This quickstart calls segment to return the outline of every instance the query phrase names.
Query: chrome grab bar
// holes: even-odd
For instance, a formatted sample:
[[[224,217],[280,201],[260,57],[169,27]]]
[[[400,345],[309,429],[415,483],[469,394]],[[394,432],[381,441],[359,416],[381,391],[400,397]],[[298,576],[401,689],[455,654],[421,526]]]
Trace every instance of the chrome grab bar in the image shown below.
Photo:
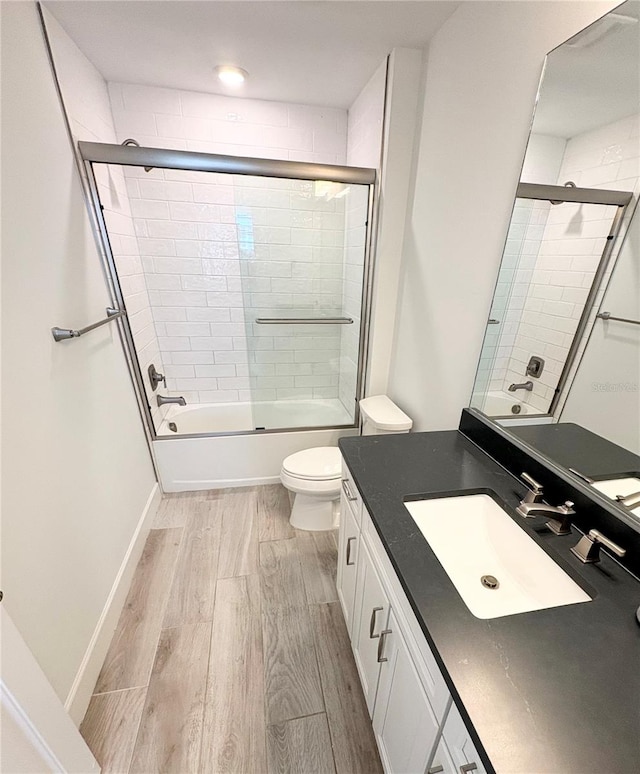
[[[258,324],[273,324],[277,325],[294,324],[337,324],[341,325],[352,324],[354,320],[348,317],[336,317],[330,318],[326,317],[314,318],[270,318],[264,317],[262,318],[256,318],[255,321]]]
[[[109,307],[106,310],[107,317],[93,324],[80,329],[69,329],[57,327],[53,327],[51,331],[53,338],[57,342],[79,337],[116,319],[126,315],[126,311],[122,309],[118,309]]]
[[[618,317],[611,315],[611,313],[605,311],[600,313],[595,316],[600,319],[607,320],[618,321],[636,325],[640,325],[640,320],[636,320],[627,318]]]

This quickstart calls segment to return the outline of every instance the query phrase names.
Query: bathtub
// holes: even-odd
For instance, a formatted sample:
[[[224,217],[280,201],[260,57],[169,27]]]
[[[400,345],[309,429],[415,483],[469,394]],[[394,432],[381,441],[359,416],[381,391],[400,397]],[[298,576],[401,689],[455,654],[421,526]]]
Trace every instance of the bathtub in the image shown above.
[[[490,417],[503,416],[520,416],[544,413],[535,408],[524,403],[515,396],[508,393],[493,391],[487,393],[479,406],[480,410]],[[519,411],[512,411],[514,406],[519,407]]]
[[[318,399],[314,400],[293,400],[266,402],[224,403],[188,405],[184,407],[172,404],[157,432],[158,436],[171,436],[188,434],[225,433],[263,429],[267,430],[285,428],[346,425],[353,423],[353,419],[338,399]]]
[[[282,460],[292,453],[315,446],[336,446],[339,438],[359,434],[356,427],[335,428],[339,425],[348,425],[353,421],[338,399],[269,402],[189,405],[185,407],[171,406],[157,432],[158,439],[153,441],[153,450],[162,489],[166,492],[190,491],[254,485],[278,482]],[[251,433],[256,427],[267,430],[280,428],[288,424],[307,428],[311,425],[322,424],[331,429],[309,429]],[[175,423],[177,433],[168,426]],[[199,436],[210,433],[219,435]]]

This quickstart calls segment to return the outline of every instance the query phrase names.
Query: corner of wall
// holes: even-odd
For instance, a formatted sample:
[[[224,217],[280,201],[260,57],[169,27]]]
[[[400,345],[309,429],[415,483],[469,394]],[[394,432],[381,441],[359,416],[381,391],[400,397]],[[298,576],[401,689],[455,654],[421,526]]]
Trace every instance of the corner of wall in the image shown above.
[[[151,491],[97,623],[88,645],[81,663],[64,705],[72,720],[79,726],[85,714],[127,596],[133,577],[161,499],[161,490],[156,482]]]

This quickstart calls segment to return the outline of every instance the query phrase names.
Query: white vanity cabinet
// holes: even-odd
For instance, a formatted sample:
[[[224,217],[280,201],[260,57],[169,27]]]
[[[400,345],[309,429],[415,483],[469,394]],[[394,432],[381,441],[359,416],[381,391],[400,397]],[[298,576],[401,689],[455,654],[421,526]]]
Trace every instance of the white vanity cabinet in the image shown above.
[[[369,712],[372,716],[381,667],[382,652],[385,642],[390,607],[388,597],[365,542],[361,540],[358,565],[356,600],[355,608],[360,614],[354,617],[354,628],[351,636],[353,651]]]
[[[343,462],[342,490],[341,495],[341,513],[338,546],[337,585],[338,597],[340,601],[348,630],[351,637],[354,626],[354,612],[356,601],[356,589],[359,547],[361,538],[360,527],[361,509],[362,505],[347,468]]]
[[[342,492],[337,585],[339,598],[351,640],[352,647],[384,769],[387,774],[464,774],[475,771],[481,774],[485,771],[462,719],[453,702],[441,672],[414,614],[368,513],[345,465]]]
[[[380,677],[373,718],[374,733],[385,772],[425,772],[429,763],[433,747],[438,735],[439,725],[428,699],[410,653],[404,640],[398,621],[392,611],[380,645],[381,661]]]

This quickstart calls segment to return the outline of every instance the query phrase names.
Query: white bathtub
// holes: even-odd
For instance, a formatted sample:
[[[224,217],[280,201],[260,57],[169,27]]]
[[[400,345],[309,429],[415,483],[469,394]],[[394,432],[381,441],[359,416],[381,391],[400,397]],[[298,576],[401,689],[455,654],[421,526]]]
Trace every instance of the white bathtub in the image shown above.
[[[535,414],[540,414],[541,412],[533,407],[524,403],[515,396],[507,393],[496,391],[487,393],[478,408],[490,417],[501,416],[519,416]],[[512,411],[514,406],[519,407],[520,411]]]
[[[356,428],[292,431],[268,433],[223,434],[254,430],[256,426],[272,429],[294,423],[298,426],[321,424],[328,426],[349,424],[352,419],[338,400],[307,400],[249,404],[203,404],[183,407],[172,406],[157,433],[160,439],[153,442],[154,454],[162,487],[165,492],[189,491],[273,483],[279,481],[280,468],[285,457],[297,451],[316,446],[336,446],[339,438],[359,433]],[[183,437],[203,433],[223,433],[206,437]],[[170,422],[176,423],[177,433],[169,429]]]
[[[176,405],[171,406],[157,432],[158,436],[171,436],[189,434],[224,433],[262,429],[274,429],[304,427],[345,425],[352,424],[353,419],[338,399],[317,399],[313,400],[288,400],[284,401],[205,404],[188,405],[184,407]],[[169,427],[171,423],[176,429]]]

